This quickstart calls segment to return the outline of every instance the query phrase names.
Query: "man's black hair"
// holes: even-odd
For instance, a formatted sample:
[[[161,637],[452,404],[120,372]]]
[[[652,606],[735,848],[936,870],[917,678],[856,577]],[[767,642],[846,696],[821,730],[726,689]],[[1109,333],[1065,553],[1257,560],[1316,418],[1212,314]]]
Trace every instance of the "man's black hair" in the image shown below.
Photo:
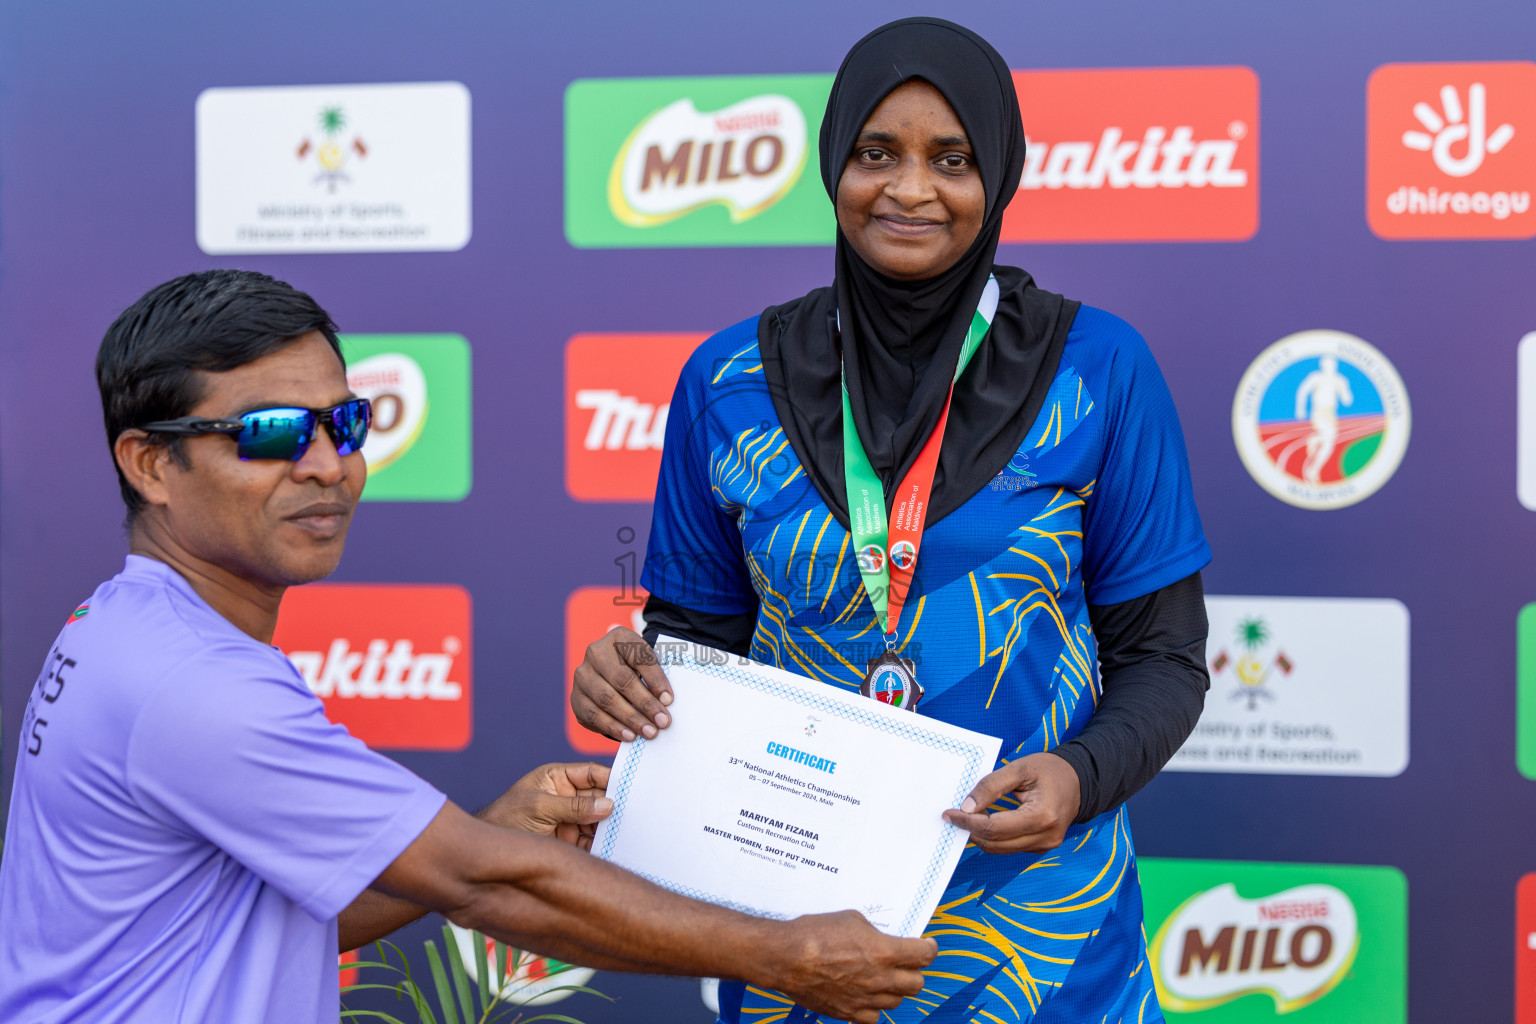
[[[335,326],[328,313],[307,294],[269,276],[251,271],[218,269],[183,276],[153,288],[120,315],[105,333],[95,364],[110,452],[121,432],[147,423],[186,416],[202,400],[202,372],[225,372],[246,365],[314,331],[320,331],[342,359]],[[145,505],[144,497],[132,488],[118,468],[119,485],[130,521]],[[178,437],[151,433],[154,442],[167,444],[181,465],[188,465]]]

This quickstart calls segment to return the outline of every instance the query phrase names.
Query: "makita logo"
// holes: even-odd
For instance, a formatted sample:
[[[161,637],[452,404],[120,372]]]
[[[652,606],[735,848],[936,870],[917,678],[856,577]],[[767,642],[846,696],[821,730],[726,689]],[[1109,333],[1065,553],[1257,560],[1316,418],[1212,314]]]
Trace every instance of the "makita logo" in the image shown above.
[[[1186,125],[1168,129],[1159,125],[1146,128],[1140,139],[1126,139],[1122,127],[1106,127],[1096,143],[1084,141],[1045,142],[1027,136],[1026,160],[1019,186],[1021,190],[1052,189],[1205,188],[1243,188],[1249,183],[1248,171],[1234,167],[1240,142],[1247,134],[1247,124],[1234,120],[1228,127],[1227,138],[1195,140],[1195,129]]]
[[[1245,240],[1258,229],[1259,128],[1258,77],[1247,67],[1206,67],[1032,71],[1013,72],[1028,146],[1017,195],[1004,213],[1003,242],[1153,241]]]
[[[647,227],[667,222],[708,204],[725,205],[733,222],[745,221],[769,208],[793,187],[803,170],[808,148],[805,115],[791,98],[774,93],[748,98],[715,112],[699,112],[691,98],[678,99],[647,117],[637,127],[616,156],[610,173],[608,195],[613,214],[622,222],[633,227]]]
[[[573,498],[584,501],[651,501],[655,494],[673,392],[687,358],[706,336],[701,334],[585,334],[572,337],[566,347],[566,488]]]
[[[1306,884],[1264,898],[1248,899],[1240,896],[1230,882],[1195,895],[1173,913],[1157,932],[1150,953],[1157,971],[1164,1008],[1182,1012],[1204,1009],[1253,993],[1269,993],[1279,1013],[1291,1012],[1319,999],[1334,988],[1352,966],[1358,949],[1359,933],[1355,907],[1345,893],[1332,885]]]
[[[473,723],[472,607],[469,592],[455,585],[317,583],[290,589],[285,595],[272,644],[284,652],[309,689],[323,702],[327,717],[346,728],[356,737],[375,749],[463,749],[471,739]]]
[[[411,640],[400,639],[393,643],[380,639],[371,640],[363,651],[353,651],[347,639],[334,639],[326,651],[292,651],[288,656],[311,690],[320,697],[402,700],[459,700],[463,695],[463,687],[452,679],[454,657],[463,647],[456,637],[448,637],[444,643],[452,651],[415,653]]]
[[[592,418],[583,441],[586,451],[662,449],[670,404],[652,405],[612,389],[598,390],[587,389],[575,392],[576,408],[592,411]]]

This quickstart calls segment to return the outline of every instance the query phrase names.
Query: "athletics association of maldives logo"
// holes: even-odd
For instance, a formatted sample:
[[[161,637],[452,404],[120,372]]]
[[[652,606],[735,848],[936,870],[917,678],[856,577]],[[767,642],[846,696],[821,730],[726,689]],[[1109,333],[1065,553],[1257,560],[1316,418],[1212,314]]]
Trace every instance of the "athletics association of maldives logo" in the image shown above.
[[[1152,941],[1148,955],[1156,970],[1159,999],[1164,1009],[1185,1013],[1210,1009],[1251,994],[1270,995],[1279,1014],[1300,1010],[1325,996],[1346,978],[1361,946],[1356,906],[1340,888],[1322,883],[1303,884],[1257,899],[1244,898],[1230,882],[1194,894],[1165,920]]]
[[[1311,330],[1293,334],[1267,347],[1251,364],[1239,383],[1233,405],[1232,424],[1238,454],[1254,480],[1274,497],[1298,507],[1313,510],[1338,509],[1364,500],[1385,484],[1395,472],[1408,446],[1412,415],[1406,390],[1393,365],[1380,351],[1358,337],[1334,330]]]
[[[795,186],[804,170],[808,148],[805,116],[797,103],[786,95],[766,94],[753,96],[719,110],[699,112],[691,98],[678,99],[642,120],[620,149],[611,166],[607,190],[610,207],[616,219],[631,227],[649,227],[667,222],[708,205],[724,206],[734,224],[751,219],[775,204]]]
[[[872,543],[859,549],[856,554],[857,565],[861,573],[879,573],[885,565],[886,551],[882,546],[876,543]]]

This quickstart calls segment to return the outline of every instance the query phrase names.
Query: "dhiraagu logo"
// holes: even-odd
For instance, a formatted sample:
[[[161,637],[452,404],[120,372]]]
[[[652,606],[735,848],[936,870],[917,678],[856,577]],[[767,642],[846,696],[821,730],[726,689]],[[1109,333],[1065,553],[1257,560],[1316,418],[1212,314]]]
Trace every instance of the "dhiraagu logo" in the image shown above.
[[[1397,1024],[1406,1020],[1406,879],[1392,867],[1233,862],[1144,858],[1139,860],[1147,925],[1152,937],[1148,948],[1160,1004],[1169,1018],[1197,1018],[1201,1024],[1237,1024],[1285,1017],[1296,1022]]]
[[[566,235],[575,247],[625,247],[831,244],[834,236],[833,211],[822,189],[814,141],[832,80],[830,74],[685,78],[585,79],[573,82],[566,92]]]
[[[467,339],[455,334],[349,334],[341,337],[350,389],[372,401],[374,419],[363,453],[369,473],[362,500],[415,501],[458,501],[467,496],[471,487],[471,424],[470,351]]]

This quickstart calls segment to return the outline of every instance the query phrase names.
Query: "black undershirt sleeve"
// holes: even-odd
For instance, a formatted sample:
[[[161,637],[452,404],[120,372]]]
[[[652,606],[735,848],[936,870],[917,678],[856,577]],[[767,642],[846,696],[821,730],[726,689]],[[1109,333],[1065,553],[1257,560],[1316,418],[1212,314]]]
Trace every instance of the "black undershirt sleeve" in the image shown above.
[[[1081,799],[1077,822],[1085,822],[1125,802],[1157,774],[1195,727],[1210,682],[1205,662],[1207,625],[1201,576],[1197,573],[1148,595],[1115,605],[1090,606],[1089,611],[1098,646],[1103,691],[1092,719],[1076,737],[1052,751],[1072,765],[1079,778]],[[651,596],[644,607],[646,642],[653,644],[661,633],[746,656],[755,630],[757,612],[726,615],[698,612]]]
[[[1097,641],[1103,691],[1092,718],[1076,737],[1052,751],[1072,765],[1080,780],[1081,803],[1076,822],[1083,823],[1125,802],[1153,778],[1188,737],[1199,718],[1210,682],[1204,654],[1208,630],[1201,576],[1198,572],[1151,594],[1119,604],[1089,607],[1089,616]]]
[[[757,610],[733,615],[710,614],[685,608],[650,595],[642,611],[646,626],[642,637],[654,647],[657,637],[664,634],[747,657],[757,620]]]

